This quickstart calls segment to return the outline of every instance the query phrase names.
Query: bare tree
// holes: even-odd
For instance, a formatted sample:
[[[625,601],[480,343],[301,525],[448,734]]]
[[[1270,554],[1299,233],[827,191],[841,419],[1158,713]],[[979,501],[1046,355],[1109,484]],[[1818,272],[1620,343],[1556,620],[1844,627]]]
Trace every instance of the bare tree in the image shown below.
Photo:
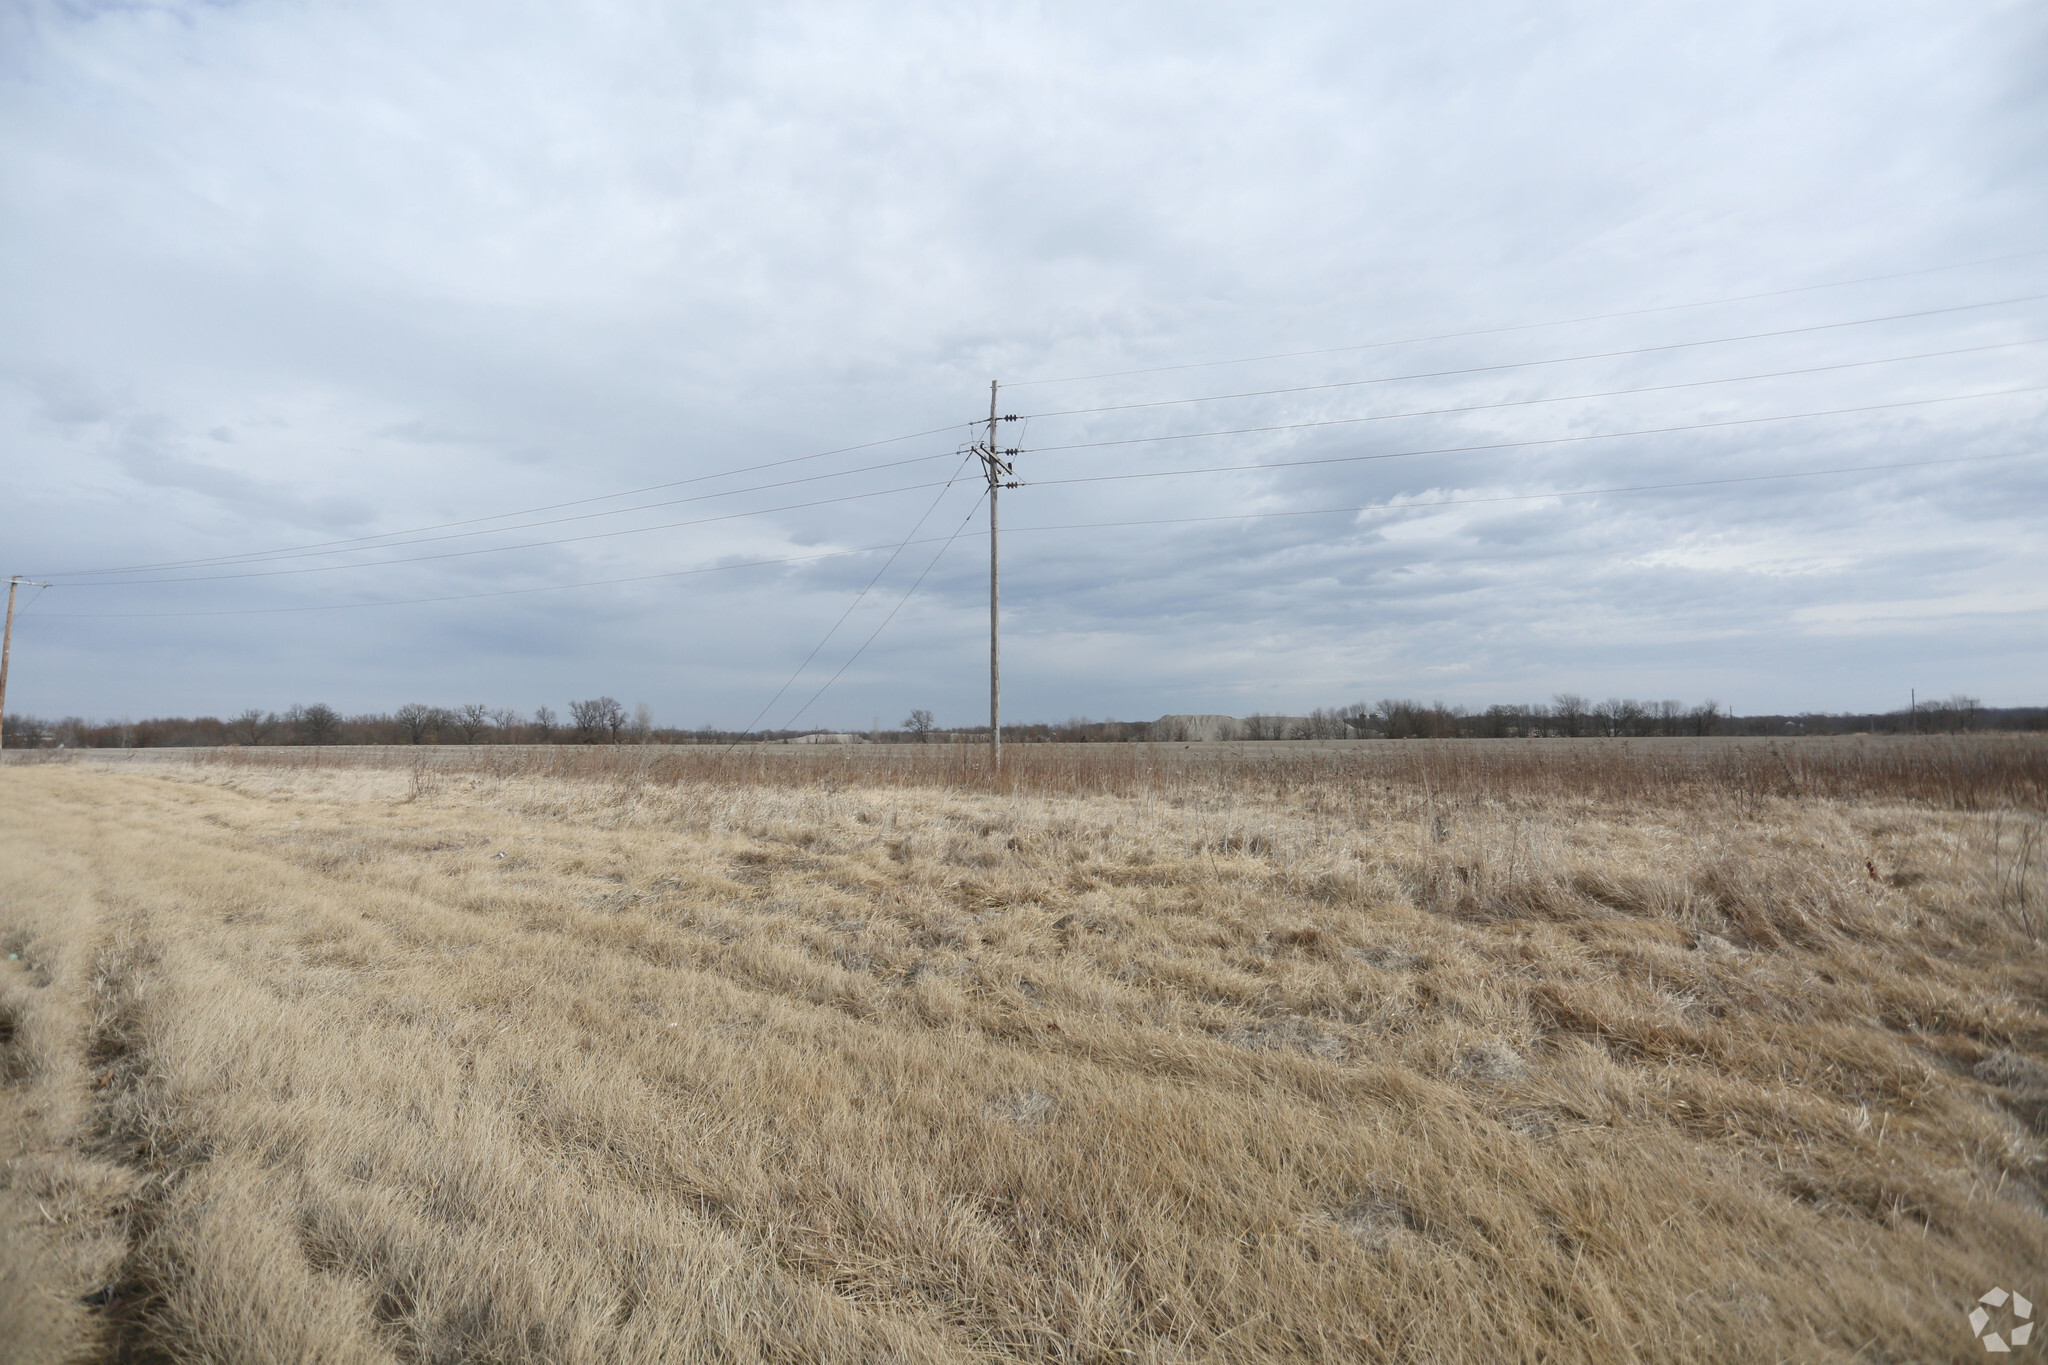
[[[1377,728],[1377,717],[1372,707],[1362,700],[1345,705],[1335,713],[1353,735],[1362,737]]]
[[[927,709],[920,708],[912,710],[903,723],[903,729],[916,736],[919,742],[928,742],[930,734],[935,730],[935,721],[933,713]]]
[[[53,731],[50,724],[37,716],[14,713],[9,713],[4,721],[4,741],[10,747],[31,749],[39,748],[51,738]]]
[[[549,707],[541,704],[534,712],[532,723],[533,734],[536,741],[542,743],[551,742],[557,730],[557,714]]]
[[[654,728],[654,718],[648,703],[640,702],[634,708],[631,725],[631,732],[636,743],[644,744],[650,742]]]
[[[1957,728],[1964,730],[1973,729],[1982,705],[1978,698],[1957,692],[1946,702],[1946,707],[1952,714]]]
[[[454,714],[454,721],[463,738],[464,744],[474,744],[490,726],[490,710],[481,703],[464,704]]]
[[[278,723],[277,715],[252,707],[237,715],[230,723],[231,731],[241,743],[251,746],[259,746]]]
[[[1688,716],[1694,733],[1701,736],[1712,734],[1717,728],[1724,714],[1717,700],[1709,699],[1690,709]]]
[[[1658,732],[1667,735],[1678,735],[1683,731],[1684,708],[1682,701],[1667,698],[1656,703],[1653,710]]]
[[[1384,735],[1389,738],[1415,737],[1427,733],[1422,717],[1426,709],[1419,703],[1411,700],[1387,698],[1377,703],[1376,709],[1380,717]]]
[[[1589,710],[1589,702],[1584,696],[1574,693],[1560,693],[1553,696],[1553,714],[1567,737],[1577,737],[1580,733]]]
[[[1592,709],[1593,713],[1601,722],[1608,735],[1633,735],[1640,731],[1646,713],[1643,704],[1635,699],[1611,698]]]
[[[1312,710],[1308,719],[1308,733],[1306,737],[1318,739],[1344,738],[1348,732],[1340,713],[1336,709],[1318,707]]]
[[[499,734],[500,742],[507,743],[514,742],[523,718],[517,710],[512,708],[499,708],[492,711],[490,717],[492,724]]]
[[[294,706],[285,716],[293,727],[295,743],[308,745],[326,745],[335,743],[339,736],[341,717],[332,707],[324,703],[314,703],[307,706]]]
[[[594,743],[607,738],[616,743],[627,722],[627,715],[622,705],[615,699],[607,695],[594,699],[570,702],[570,711],[579,742]]]
[[[427,735],[439,729],[440,715],[439,709],[420,703],[408,703],[398,708],[393,718],[407,736],[409,743],[417,745],[423,743]]]

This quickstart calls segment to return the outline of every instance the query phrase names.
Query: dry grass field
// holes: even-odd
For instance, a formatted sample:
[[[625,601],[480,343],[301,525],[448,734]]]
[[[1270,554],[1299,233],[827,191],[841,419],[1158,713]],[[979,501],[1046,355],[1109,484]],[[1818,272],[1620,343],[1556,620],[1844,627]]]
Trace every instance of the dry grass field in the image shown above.
[[[1931,1361],[1981,1358],[1964,1316],[1994,1283],[2048,1301],[2047,746],[2033,739],[1782,744],[1406,744],[1290,751],[1016,748],[998,779],[978,749],[719,755],[704,751],[226,752],[143,763],[11,762],[0,772],[0,1347],[9,1361]]]

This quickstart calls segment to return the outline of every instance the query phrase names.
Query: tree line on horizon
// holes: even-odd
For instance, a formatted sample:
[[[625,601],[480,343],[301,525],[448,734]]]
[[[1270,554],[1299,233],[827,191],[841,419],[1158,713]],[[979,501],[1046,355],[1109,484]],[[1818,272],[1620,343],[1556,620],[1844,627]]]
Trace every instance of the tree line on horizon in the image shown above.
[[[231,717],[176,717],[94,722],[74,716],[52,721],[23,713],[5,716],[4,739],[7,748],[144,748],[218,746],[406,744],[718,744],[802,739],[825,730],[729,731],[706,725],[691,729],[657,727],[645,703],[629,710],[610,695],[568,702],[565,714],[543,704],[530,713],[473,703],[450,707],[411,702],[390,712],[346,715],[319,701],[273,712],[251,707]],[[1233,720],[1231,738],[1247,740],[1370,738],[1549,738],[1892,733],[2048,729],[2048,707],[1988,708],[1964,693],[1891,712],[1737,716],[1711,700],[1688,706],[1680,702],[1613,698],[1597,702],[1576,693],[1558,693],[1546,704],[1494,704],[1483,709],[1394,698],[1312,710],[1306,717],[1258,713]],[[1005,725],[1006,742],[1124,742],[1187,739],[1156,722],[1131,722],[1075,716],[1063,721]],[[896,729],[871,728],[858,736],[873,743],[985,741],[987,725],[942,727],[928,709],[918,708]]]
[[[1921,702],[1900,711],[1880,713],[1810,713],[1739,716],[1712,698],[1689,706],[1679,700],[1594,699],[1565,691],[1546,704],[1490,705],[1483,710],[1391,699],[1372,704],[1356,703],[1340,712],[1357,731],[1390,738],[1623,737],[1916,732],[1949,733],[1981,729],[2048,729],[2048,708],[1985,708],[1979,699],[1959,692],[1945,700]]]
[[[164,718],[93,722],[74,716],[52,722],[30,715],[7,715],[4,722],[6,747],[160,747],[387,744],[572,743],[582,744],[647,742],[660,734],[645,703],[630,711],[609,695],[568,702],[566,716],[543,704],[530,713],[475,703],[449,707],[410,702],[391,712],[344,715],[324,702],[294,705],[280,712],[251,707],[231,717]]]

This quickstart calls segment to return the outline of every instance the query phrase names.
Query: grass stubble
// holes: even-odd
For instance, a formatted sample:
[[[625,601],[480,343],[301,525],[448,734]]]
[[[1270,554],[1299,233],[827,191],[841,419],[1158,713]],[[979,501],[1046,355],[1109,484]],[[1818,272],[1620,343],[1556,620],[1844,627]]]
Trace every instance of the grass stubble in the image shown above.
[[[9,763],[0,785],[0,1337],[9,1360],[414,1361],[1962,1360],[1982,1354],[1963,1316],[1993,1283],[2048,1300],[2048,1015],[2041,912],[2044,745],[2015,740],[1794,748],[1426,747],[1236,759],[1018,750],[997,781],[969,754],[763,762],[666,755],[223,756],[146,766]]]

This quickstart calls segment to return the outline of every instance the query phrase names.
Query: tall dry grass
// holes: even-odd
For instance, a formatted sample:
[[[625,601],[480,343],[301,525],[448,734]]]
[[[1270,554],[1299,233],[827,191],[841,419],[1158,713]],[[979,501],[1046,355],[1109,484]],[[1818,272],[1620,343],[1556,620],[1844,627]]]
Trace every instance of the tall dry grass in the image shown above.
[[[712,782],[726,785],[932,787],[1023,795],[1162,795],[1207,790],[1285,795],[1298,792],[1339,793],[1363,785],[1405,784],[1457,796],[1544,802],[1560,795],[1617,801],[1670,800],[1694,795],[1746,799],[1898,799],[1954,810],[2048,809],[2048,736],[2022,734],[1749,739],[1355,741],[1286,743],[1009,745],[998,769],[985,745],[667,747],[663,746],[389,746],[131,751],[120,758],[245,767],[376,768],[644,782]],[[52,753],[45,760],[64,761],[79,755]]]
[[[24,1361],[95,1352],[210,1360],[1946,1360],[1979,1355],[1963,1315],[1993,1282],[2033,1292],[2048,1255],[2041,748],[1970,740],[1922,746],[1380,746],[1364,753],[1011,749],[999,777],[973,751],[804,755],[643,750],[271,754],[151,766],[43,765],[0,772],[0,1018],[8,1259],[0,1321]]]

